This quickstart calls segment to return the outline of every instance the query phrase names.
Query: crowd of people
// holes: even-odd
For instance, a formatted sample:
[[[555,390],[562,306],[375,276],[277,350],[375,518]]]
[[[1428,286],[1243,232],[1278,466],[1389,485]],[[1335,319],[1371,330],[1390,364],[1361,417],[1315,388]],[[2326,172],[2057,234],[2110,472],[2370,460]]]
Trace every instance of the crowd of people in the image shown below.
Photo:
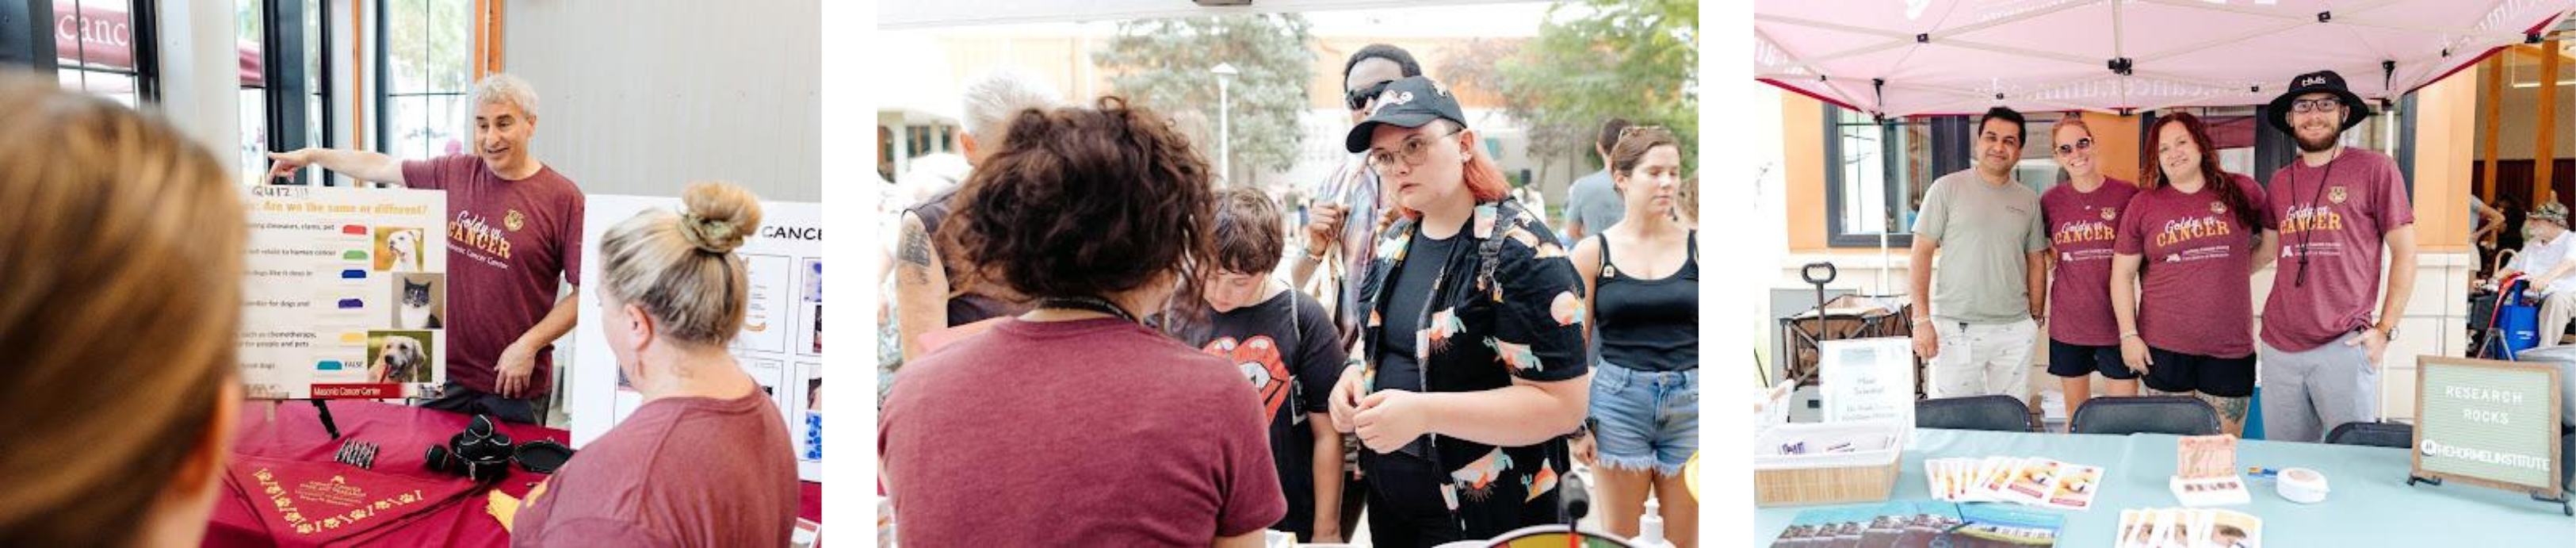
[[[1927,360],[1930,398],[1999,394],[2028,399],[2026,377],[2039,336],[2047,336],[2050,374],[2061,378],[2069,417],[2090,397],[2091,375],[2107,378],[2111,397],[2137,395],[2141,380],[2150,393],[2202,397],[2219,411],[2224,432],[2241,435],[2257,380],[2266,389],[2261,410],[2267,439],[2317,443],[2337,424],[2376,421],[2384,350],[2411,295],[2415,268],[2414,217],[2397,163],[2382,153],[2340,145],[2342,134],[2370,116],[2369,107],[2331,70],[2301,75],[2266,110],[2269,125],[2293,136],[2300,158],[2273,173],[2268,191],[2251,177],[2222,169],[2206,123],[2189,113],[2164,114],[2152,122],[2137,184],[2106,177],[2096,163],[2092,130],[2077,117],[2062,119],[2047,138],[2068,178],[2041,194],[2011,179],[2026,134],[2021,113],[1993,108],[1978,120],[1975,167],[1934,182],[1913,228],[1913,272],[1914,326],[1914,350]],[[2274,268],[2259,331],[2254,327],[2253,283],[2266,266]]]
[[[1052,537],[1122,545],[1259,545],[1264,529],[1294,533],[1302,542],[1339,542],[1365,530],[1375,546],[1421,546],[1492,537],[1530,525],[1562,523],[1559,486],[1585,462],[1609,533],[1634,537],[1648,497],[1658,500],[1672,541],[1695,546],[1697,505],[1680,481],[1682,465],[1697,451],[1697,279],[1695,181],[1682,171],[1687,151],[1669,130],[1614,121],[1602,131],[1600,189],[1581,187],[1565,203],[1584,205],[1581,236],[1558,234],[1495,164],[1456,97],[1402,48],[1374,44],[1351,54],[1341,74],[1350,121],[1343,160],[1297,204],[1245,185],[1222,186],[1199,149],[1162,114],[1115,97],[1072,103],[1023,73],[998,70],[963,85],[966,174],[951,188],[891,192],[926,197],[892,211],[890,335],[902,359],[881,406],[878,449],[900,539],[930,545],[1002,545]]]
[[[160,117],[62,88],[51,78],[0,74],[0,161],[0,197],[27,213],[0,218],[0,340],[16,353],[8,382],[0,382],[0,408],[29,423],[1,434],[0,546],[173,546],[199,543],[221,496],[244,396],[237,356],[249,226],[242,195],[213,155]],[[606,432],[531,491],[512,542],[521,546],[786,545],[798,510],[796,469],[785,429],[773,404],[723,349],[743,325],[747,300],[743,259],[732,252],[759,226],[758,198],[728,183],[693,185],[683,211],[643,211],[604,236],[599,307],[589,319],[606,323],[610,353],[646,400],[628,419]],[[408,161],[366,151],[310,149],[274,154],[273,177],[315,164],[353,178],[444,192],[452,221],[508,219],[508,229],[451,227],[449,356],[447,385],[421,406],[529,424],[546,420],[552,344],[575,324],[575,298],[559,289],[579,280],[584,195],[569,178],[533,158],[529,146],[538,122],[534,89],[515,77],[496,73],[479,80],[471,95],[476,150],[472,154]]]

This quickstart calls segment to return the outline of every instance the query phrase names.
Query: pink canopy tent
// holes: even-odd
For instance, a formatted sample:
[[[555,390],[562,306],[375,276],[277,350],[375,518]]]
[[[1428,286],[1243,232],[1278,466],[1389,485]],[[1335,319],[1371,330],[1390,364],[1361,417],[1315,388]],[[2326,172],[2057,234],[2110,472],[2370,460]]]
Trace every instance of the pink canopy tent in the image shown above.
[[[2339,71],[2357,94],[2370,99],[2391,98],[2430,84],[2499,50],[2545,31],[2576,5],[2576,0],[2255,0],[2251,1],[2163,0],[1886,0],[1871,2],[1760,0],[1755,7],[1756,79],[1847,108],[1890,117],[1974,113],[1999,105],[2030,112],[2080,110],[2112,112],[2267,104],[2296,75],[2321,69]]]

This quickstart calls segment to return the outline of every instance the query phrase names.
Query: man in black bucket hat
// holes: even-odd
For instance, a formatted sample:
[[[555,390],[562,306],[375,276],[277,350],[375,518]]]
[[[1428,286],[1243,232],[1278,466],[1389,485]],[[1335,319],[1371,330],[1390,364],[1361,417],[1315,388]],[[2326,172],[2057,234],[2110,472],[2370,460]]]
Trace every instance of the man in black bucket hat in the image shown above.
[[[2278,169],[2270,180],[2267,209],[2279,223],[2274,285],[2264,308],[2260,338],[2262,410],[2267,440],[2321,442],[2324,432],[2343,423],[2376,421],[2380,388],[2378,367],[2411,293],[2416,265],[2412,207],[2401,171],[2388,155],[2340,145],[2341,134],[2368,118],[2370,106],[2330,70],[2300,75],[2264,112],[2272,127],[2290,134],[2301,152],[2300,159]],[[2384,252],[2386,259],[2387,296],[2374,312],[2373,299],[2379,295]]]

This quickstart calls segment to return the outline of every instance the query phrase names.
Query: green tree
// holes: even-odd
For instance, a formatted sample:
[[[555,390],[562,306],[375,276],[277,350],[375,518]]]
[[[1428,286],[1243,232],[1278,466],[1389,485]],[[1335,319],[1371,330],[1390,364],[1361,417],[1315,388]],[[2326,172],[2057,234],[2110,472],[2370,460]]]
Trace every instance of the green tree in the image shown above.
[[[1504,94],[1527,103],[1527,110],[1511,113],[1533,127],[1531,154],[1545,157],[1578,156],[1591,163],[1591,130],[1607,117],[1621,117],[1640,124],[1668,126],[1682,143],[1685,171],[1696,171],[1698,4],[1690,0],[1588,0],[1552,7],[1540,33],[1517,54],[1495,64]]]
[[[388,92],[464,92],[471,86],[471,2],[467,0],[387,0],[384,15],[390,82]]]
[[[1297,158],[1301,135],[1297,117],[1308,109],[1306,88],[1313,76],[1310,23],[1298,14],[1262,14],[1127,21],[1119,24],[1116,37],[1094,55],[1094,62],[1109,74],[1114,93],[1168,116],[1182,126],[1211,164],[1221,164],[1217,142],[1220,101],[1217,77],[1209,71],[1219,64],[1230,64],[1240,73],[1228,84],[1231,101],[1230,149],[1236,174],[1290,169]],[[1227,180],[1248,182],[1230,173]]]

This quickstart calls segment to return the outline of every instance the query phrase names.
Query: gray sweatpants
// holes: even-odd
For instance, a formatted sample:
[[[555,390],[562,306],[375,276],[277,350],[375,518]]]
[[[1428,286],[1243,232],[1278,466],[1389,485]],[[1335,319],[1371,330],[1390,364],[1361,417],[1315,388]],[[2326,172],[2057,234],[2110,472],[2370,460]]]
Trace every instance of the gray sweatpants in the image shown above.
[[[2260,360],[2258,371],[2265,440],[2320,443],[2331,428],[2345,423],[2375,421],[2379,396],[2378,369],[2368,362],[2367,347],[2346,344],[2361,334],[2353,333],[2327,344],[2301,352],[2288,352],[2258,342]]]

